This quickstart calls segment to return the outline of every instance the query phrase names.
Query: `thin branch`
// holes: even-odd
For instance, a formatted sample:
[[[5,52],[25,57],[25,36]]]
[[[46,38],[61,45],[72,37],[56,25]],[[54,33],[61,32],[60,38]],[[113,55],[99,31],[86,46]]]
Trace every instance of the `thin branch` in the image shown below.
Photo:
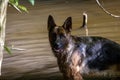
[[[25,49],[14,47],[14,46],[13,44],[11,49],[14,50],[23,51],[27,50]]]
[[[120,18],[120,16],[118,15],[113,14],[109,12],[100,4],[99,0],[96,0],[97,3],[100,8],[106,13],[111,16],[116,18]]]

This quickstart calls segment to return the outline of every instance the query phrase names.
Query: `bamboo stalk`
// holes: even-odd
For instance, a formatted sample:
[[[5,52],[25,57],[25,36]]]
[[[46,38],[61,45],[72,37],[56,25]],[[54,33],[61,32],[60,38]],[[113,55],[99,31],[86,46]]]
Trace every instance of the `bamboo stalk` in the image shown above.
[[[5,35],[6,21],[7,7],[9,0],[0,0],[0,76],[1,74],[1,70],[3,57],[4,46],[5,40]]]

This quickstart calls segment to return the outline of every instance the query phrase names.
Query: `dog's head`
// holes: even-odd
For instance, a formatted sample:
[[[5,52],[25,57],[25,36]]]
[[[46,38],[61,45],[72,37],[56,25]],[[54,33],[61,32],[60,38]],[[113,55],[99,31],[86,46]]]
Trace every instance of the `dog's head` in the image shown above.
[[[68,46],[69,42],[70,35],[72,27],[72,21],[71,17],[69,17],[67,18],[62,26],[58,26],[56,25],[54,20],[52,16],[50,15],[49,14],[48,21],[48,26],[49,38],[50,44],[52,48],[53,52],[60,53],[64,52]]]

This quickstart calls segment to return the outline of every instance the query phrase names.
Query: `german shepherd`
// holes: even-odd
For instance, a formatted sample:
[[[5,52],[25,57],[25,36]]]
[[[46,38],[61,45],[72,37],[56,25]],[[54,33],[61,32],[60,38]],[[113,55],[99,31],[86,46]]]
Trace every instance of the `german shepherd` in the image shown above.
[[[55,56],[56,58],[57,56],[57,62],[61,73],[62,73],[65,80],[83,80],[83,76],[86,75],[95,75],[100,76],[98,75],[106,76],[104,75],[111,76],[120,76],[120,66],[119,68],[120,62],[120,45],[117,43],[108,39],[102,37],[92,36],[84,36],[80,37],[74,36],[71,35],[72,25],[72,18],[70,17],[67,18],[62,26],[60,26],[56,25],[54,20],[52,16],[50,15],[49,14],[48,21],[48,32],[50,45],[53,52]]]

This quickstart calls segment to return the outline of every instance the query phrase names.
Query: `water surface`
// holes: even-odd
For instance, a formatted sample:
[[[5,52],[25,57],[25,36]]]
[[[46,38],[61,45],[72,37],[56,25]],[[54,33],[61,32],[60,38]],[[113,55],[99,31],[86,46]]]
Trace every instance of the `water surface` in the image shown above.
[[[59,25],[62,25],[66,18],[70,16],[72,17],[73,21],[73,27],[72,34],[74,35],[81,36],[85,35],[85,31],[83,30],[76,30],[82,23],[82,14],[84,11],[87,12],[88,16],[88,21],[89,35],[96,36],[102,36],[117,42],[118,43],[120,43],[120,19],[114,18],[108,15],[101,10],[96,3],[95,0],[37,0],[35,6],[31,6],[27,1],[20,2],[27,6],[29,10],[28,14],[24,13],[20,13],[13,8],[11,7],[8,8],[7,22],[6,35],[6,44],[11,48],[13,44],[15,49],[16,48],[25,49],[23,50],[18,50],[12,49],[12,55],[7,54],[5,51],[4,56],[4,57],[2,69],[2,76],[3,80],[54,80],[61,80],[62,78],[61,74],[60,74],[57,66],[56,59],[52,53],[49,45],[48,38],[47,23],[47,19],[50,14],[55,18],[55,22]],[[106,1],[101,1],[104,7],[112,13],[119,15],[120,15],[120,0],[114,0],[116,1],[110,0],[104,0]]]

